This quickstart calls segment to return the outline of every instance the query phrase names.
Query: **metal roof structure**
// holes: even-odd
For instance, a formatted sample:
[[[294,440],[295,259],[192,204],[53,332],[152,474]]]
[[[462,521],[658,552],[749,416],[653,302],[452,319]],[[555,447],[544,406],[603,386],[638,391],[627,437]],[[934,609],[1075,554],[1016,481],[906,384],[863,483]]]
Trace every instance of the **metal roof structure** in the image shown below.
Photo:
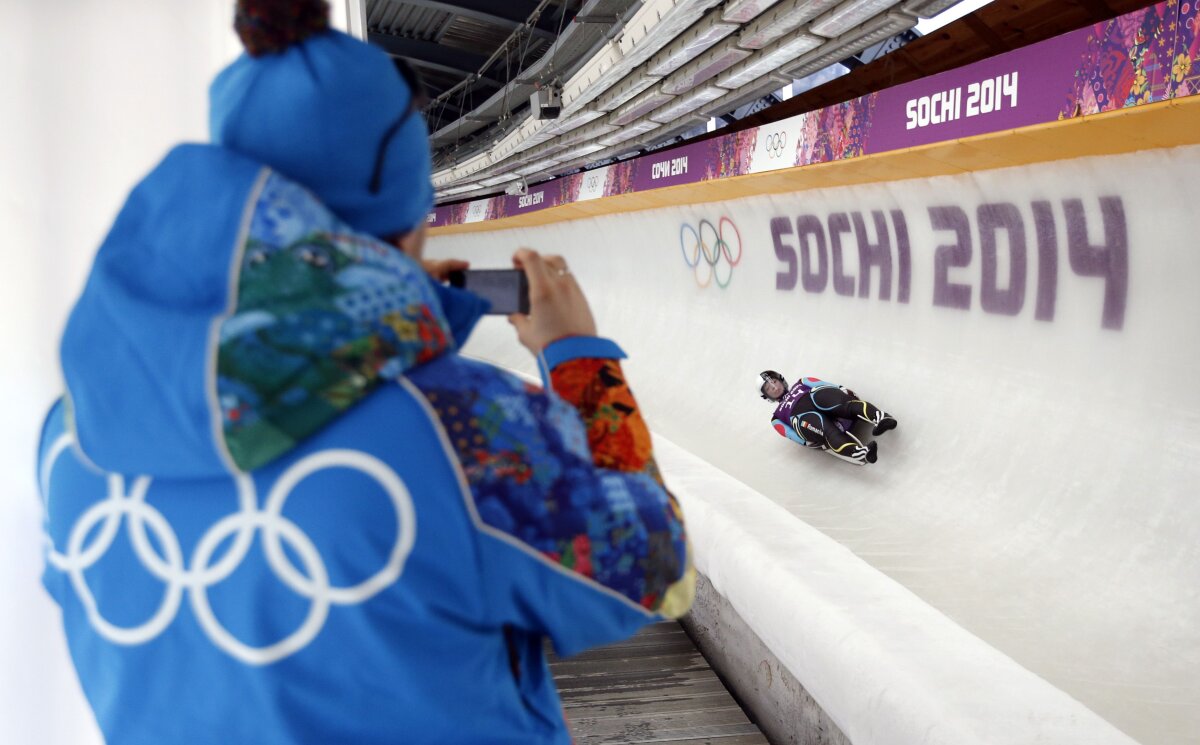
[[[461,0],[452,3],[435,0],[368,0],[367,7],[368,40],[397,57],[404,57],[420,71],[433,101],[428,113],[433,148],[441,161],[473,143],[481,130],[503,125],[528,107],[529,98],[537,86],[570,75],[582,64],[629,7],[640,4],[638,0]]]

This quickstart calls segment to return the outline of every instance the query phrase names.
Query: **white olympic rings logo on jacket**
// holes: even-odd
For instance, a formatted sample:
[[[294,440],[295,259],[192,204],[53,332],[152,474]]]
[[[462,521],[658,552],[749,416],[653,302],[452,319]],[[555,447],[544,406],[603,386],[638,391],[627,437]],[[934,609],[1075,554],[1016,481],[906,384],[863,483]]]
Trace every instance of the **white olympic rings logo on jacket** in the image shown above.
[[[331,605],[361,604],[400,578],[415,541],[416,519],[410,493],[402,480],[388,465],[371,455],[356,450],[325,450],[305,457],[288,468],[272,486],[260,511],[253,480],[245,474],[234,477],[240,510],[213,523],[198,541],[186,567],[178,536],[165,517],[145,500],[153,479],[139,475],[128,485],[120,474],[107,474],[107,498],[92,505],[80,516],[70,530],[65,552],[58,551],[49,535],[45,535],[48,563],[68,575],[95,631],[115,644],[136,645],[152,641],[173,622],[186,590],[197,622],[216,646],[246,664],[265,665],[282,659],[306,647],[322,630]],[[354,469],[375,480],[386,491],[396,512],[396,539],[383,567],[364,581],[349,587],[332,586],[322,555],[305,532],[282,514],[287,499],[299,482],[328,467]],[[295,592],[310,601],[309,612],[297,630],[274,644],[255,648],[242,642],[223,627],[209,604],[207,589],[229,577],[242,563],[260,529],[267,563],[279,579]],[[117,626],[103,617],[83,574],[110,550],[125,516],[134,553],[145,569],[167,585],[159,608],[147,622],[133,627]],[[72,434],[63,434],[52,444],[39,475],[44,499],[49,499],[49,477],[56,461],[74,442]],[[282,548],[285,541],[304,564],[305,573],[296,570]],[[235,538],[219,562],[211,563],[218,549],[231,535]],[[147,527],[154,533],[162,554],[155,550],[147,535]]]

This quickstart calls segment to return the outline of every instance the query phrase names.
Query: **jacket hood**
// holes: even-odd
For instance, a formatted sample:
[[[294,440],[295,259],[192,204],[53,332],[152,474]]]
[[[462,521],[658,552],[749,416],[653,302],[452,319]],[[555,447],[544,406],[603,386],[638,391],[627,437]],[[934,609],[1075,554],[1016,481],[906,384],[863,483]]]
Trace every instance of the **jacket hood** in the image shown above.
[[[391,247],[346,226],[307,190],[264,166],[217,146],[186,145],[175,148],[131,193],[99,251],[84,290],[69,319],[60,350],[72,423],[81,451],[105,471],[185,478],[252,470],[284,454],[388,380],[452,348],[454,342],[434,285],[418,264]],[[478,315],[473,310],[464,327],[468,330]]]

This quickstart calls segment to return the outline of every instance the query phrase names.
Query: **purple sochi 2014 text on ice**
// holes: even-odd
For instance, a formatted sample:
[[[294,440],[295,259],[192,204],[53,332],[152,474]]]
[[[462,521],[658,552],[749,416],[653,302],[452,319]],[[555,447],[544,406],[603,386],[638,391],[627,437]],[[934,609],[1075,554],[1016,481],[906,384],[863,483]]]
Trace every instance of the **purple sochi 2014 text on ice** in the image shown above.
[[[972,210],[956,205],[935,205],[926,210],[935,245],[912,247],[907,218],[902,210],[834,212],[822,218],[813,214],[772,218],[769,225],[775,255],[780,262],[775,285],[778,291],[794,291],[798,284],[805,293],[820,294],[830,286],[838,296],[869,298],[874,277],[878,276],[878,300],[891,301],[894,287],[897,303],[910,302],[913,254],[932,257],[933,286],[932,305],[969,311],[974,306],[976,283],[960,281],[975,263],[974,236],[978,235],[978,306],[988,314],[1016,316],[1024,310],[1029,282],[1029,241],[1033,240],[1037,250],[1034,319],[1044,321],[1054,320],[1059,282],[1058,219],[1066,223],[1066,261],[1075,277],[1101,279],[1104,283],[1103,303],[1098,315],[1103,329],[1123,329],[1128,297],[1129,241],[1124,206],[1120,196],[1103,196],[1085,206],[1084,199],[1070,198],[1054,203],[1042,199],[1031,203],[1032,227],[1017,203],[985,203]],[[1089,217],[1102,223],[1102,242],[1094,245],[1089,238]],[[858,277],[847,271],[844,251],[857,251]],[[1000,261],[1001,245],[1007,252],[1007,262]],[[1001,277],[1000,266],[1007,264],[1007,277]],[[957,281],[950,276],[957,269]]]

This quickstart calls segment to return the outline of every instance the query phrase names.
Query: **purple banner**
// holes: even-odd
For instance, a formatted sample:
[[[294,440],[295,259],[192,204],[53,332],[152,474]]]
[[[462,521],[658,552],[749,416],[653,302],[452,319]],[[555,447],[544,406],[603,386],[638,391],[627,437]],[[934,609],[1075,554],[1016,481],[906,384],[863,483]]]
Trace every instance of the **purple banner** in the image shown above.
[[[1166,0],[1150,7],[973,64],[760,127],[656,152],[595,170],[566,176],[536,186],[523,196],[499,196],[475,202],[438,207],[428,223],[433,227],[502,218],[583,200],[858,157],[1098,113],[1200,93],[1200,11],[1195,0]]]
[[[503,197],[505,217],[532,212],[558,205],[560,201],[558,197],[558,184],[552,181],[531,187],[525,195],[510,195]]]
[[[877,153],[1026,126],[1057,119],[1064,95],[1074,84],[1075,70],[1062,63],[1087,42],[1091,29],[1085,28],[1010,54],[1006,54],[880,92],[873,111],[865,144],[865,153]]]
[[[712,165],[713,142],[711,140],[681,146],[643,156],[629,163],[634,166],[633,191],[644,191],[659,188],[699,182],[713,178],[708,172]]]

